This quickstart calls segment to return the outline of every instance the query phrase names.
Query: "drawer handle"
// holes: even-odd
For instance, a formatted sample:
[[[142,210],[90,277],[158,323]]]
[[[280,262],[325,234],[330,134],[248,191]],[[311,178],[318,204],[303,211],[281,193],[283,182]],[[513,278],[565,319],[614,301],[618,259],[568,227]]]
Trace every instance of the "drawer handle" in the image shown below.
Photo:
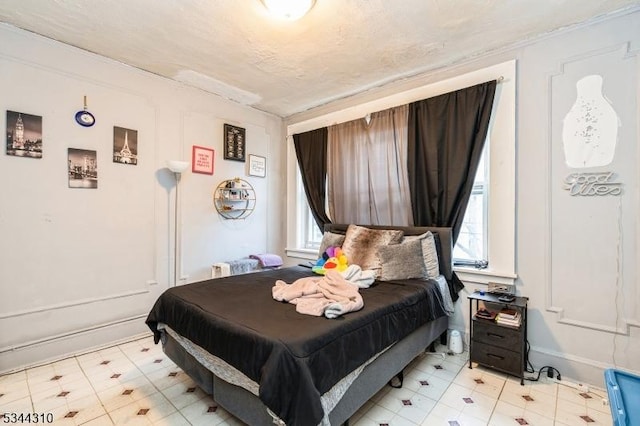
[[[504,336],[489,332],[488,331],[488,336],[493,337],[500,339],[504,339]]]
[[[504,360],[505,358],[501,356],[496,355],[489,353],[488,352],[487,356],[493,358],[501,360]]]

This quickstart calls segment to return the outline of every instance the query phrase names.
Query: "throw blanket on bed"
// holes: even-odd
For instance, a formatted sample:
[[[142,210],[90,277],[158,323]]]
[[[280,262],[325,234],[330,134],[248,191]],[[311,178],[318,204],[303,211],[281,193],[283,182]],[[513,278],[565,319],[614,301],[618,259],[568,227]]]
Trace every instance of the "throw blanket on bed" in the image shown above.
[[[438,285],[438,287],[442,296],[443,302],[442,306],[448,317],[449,316],[453,315],[454,311],[454,305],[449,289],[447,281],[443,275],[438,275],[434,280]]]
[[[364,305],[358,286],[348,281],[337,271],[329,270],[322,278],[310,277],[301,278],[290,284],[278,279],[272,289],[272,295],[275,300],[288,302],[296,305],[296,311],[303,314],[318,316],[324,315],[328,318],[336,318],[346,313],[360,310]]]
[[[364,270],[358,265],[352,264],[347,267],[344,271],[340,272],[343,277],[348,281],[353,284],[354,284],[360,288],[369,288],[374,281],[376,275],[375,271],[371,270]]]

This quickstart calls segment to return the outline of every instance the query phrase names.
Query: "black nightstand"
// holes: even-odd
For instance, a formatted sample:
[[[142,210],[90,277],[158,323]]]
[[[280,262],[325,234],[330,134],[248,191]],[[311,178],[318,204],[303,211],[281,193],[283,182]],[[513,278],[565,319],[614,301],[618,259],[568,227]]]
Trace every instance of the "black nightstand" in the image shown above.
[[[469,369],[474,362],[493,369],[520,377],[522,386],[524,383],[524,374],[526,367],[527,315],[528,297],[517,297],[511,302],[498,301],[499,295],[487,293],[474,292],[468,296],[469,302],[470,328]],[[519,312],[521,316],[520,326],[514,326],[499,324],[493,320],[477,318],[475,314],[478,310],[480,301],[485,302],[486,307],[490,310],[498,311],[505,308]]]

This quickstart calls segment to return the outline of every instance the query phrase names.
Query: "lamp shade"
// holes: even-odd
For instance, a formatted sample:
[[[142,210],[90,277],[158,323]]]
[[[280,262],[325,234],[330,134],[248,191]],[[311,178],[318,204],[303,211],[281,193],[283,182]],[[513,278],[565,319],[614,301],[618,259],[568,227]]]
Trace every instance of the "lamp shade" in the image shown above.
[[[308,12],[314,4],[316,0],[262,0],[265,6],[271,14],[277,17],[289,20],[295,20],[300,18]]]
[[[189,162],[185,161],[177,160],[170,160],[168,161],[167,162],[167,166],[172,172],[177,173],[181,173],[187,170],[189,166]]]

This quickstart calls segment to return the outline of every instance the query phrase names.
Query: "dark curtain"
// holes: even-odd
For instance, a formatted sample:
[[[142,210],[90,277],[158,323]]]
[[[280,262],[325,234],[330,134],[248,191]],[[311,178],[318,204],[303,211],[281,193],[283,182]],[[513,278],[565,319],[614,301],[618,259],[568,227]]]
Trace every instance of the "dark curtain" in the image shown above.
[[[324,225],[331,222],[326,213],[326,188],[327,166],[327,127],[299,134],[293,135],[295,149],[298,163],[307,199],[313,216],[322,233],[324,230]]]
[[[435,97],[411,103],[409,107],[408,151],[408,171],[413,217],[415,226],[446,226],[452,228],[454,245],[459,234],[486,137],[495,93],[496,80]],[[459,292],[464,286],[455,273],[452,280],[449,284],[453,300],[457,300]]]

